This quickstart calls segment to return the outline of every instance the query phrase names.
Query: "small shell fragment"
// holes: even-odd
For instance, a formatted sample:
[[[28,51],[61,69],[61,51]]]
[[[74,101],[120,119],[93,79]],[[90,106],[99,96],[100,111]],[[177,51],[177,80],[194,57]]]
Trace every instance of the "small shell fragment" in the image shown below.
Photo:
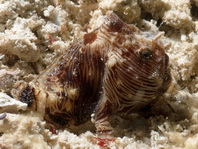
[[[2,120],[6,118],[6,113],[1,113],[0,116],[0,120]]]

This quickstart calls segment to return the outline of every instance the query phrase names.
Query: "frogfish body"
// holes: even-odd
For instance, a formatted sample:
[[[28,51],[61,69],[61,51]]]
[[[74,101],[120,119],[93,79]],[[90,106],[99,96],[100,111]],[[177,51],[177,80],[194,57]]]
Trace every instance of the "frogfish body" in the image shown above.
[[[166,48],[157,39],[162,35],[159,34],[153,38],[149,38],[135,26],[124,23],[118,16],[113,13],[108,13],[104,22],[101,27],[92,32],[85,34],[83,38],[77,42],[76,42],[61,56],[34,80],[30,83],[23,83],[19,82],[13,92],[17,99],[28,104],[29,107],[33,110],[43,113],[44,117],[54,123],[62,125],[67,125],[72,124],[79,125],[91,119],[91,115],[94,114],[94,121],[97,133],[102,133],[111,132],[112,128],[109,122],[110,115],[119,114],[126,115],[132,113],[137,112],[149,105],[151,105],[158,101],[161,96],[167,91],[171,81],[170,71],[168,66],[169,59],[164,50]]]

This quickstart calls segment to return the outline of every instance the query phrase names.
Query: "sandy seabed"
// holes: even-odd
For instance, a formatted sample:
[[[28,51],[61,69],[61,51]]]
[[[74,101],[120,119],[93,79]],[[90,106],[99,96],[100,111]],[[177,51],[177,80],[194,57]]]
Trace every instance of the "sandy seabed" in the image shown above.
[[[0,0],[0,113],[6,113],[6,117],[0,121],[0,148],[5,149],[42,149],[51,148],[55,149],[74,148],[101,148],[92,141],[95,132],[93,124],[89,121],[81,126],[55,130],[56,132],[49,130],[48,124],[38,113],[27,110],[27,105],[12,98],[11,93],[12,88],[15,83],[21,80],[28,82],[32,80],[56,58],[67,50],[68,47],[74,39],[81,38],[85,32],[89,32],[97,28],[102,24],[105,14],[109,11],[113,11],[122,18],[124,22],[135,25],[143,31],[165,32],[163,42],[172,46],[166,51],[169,56],[171,72],[173,80],[171,86],[165,95],[165,98],[175,110],[166,117],[159,115],[147,118],[136,116],[132,119],[126,120],[115,116],[112,121],[117,140],[111,143],[109,148],[145,149],[149,148],[158,149],[198,149],[198,0],[97,0],[4,0]]]

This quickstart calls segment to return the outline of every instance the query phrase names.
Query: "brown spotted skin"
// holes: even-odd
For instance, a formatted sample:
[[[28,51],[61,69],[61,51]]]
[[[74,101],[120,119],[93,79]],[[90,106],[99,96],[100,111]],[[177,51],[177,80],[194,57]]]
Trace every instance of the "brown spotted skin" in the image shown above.
[[[22,101],[27,103],[30,101],[29,105],[31,105],[32,109],[40,112],[44,114],[45,118],[50,120],[55,123],[63,125],[73,124],[78,125],[85,122],[91,118],[91,114],[94,113],[95,126],[98,134],[105,133],[113,131],[109,122],[109,117],[114,114],[126,115],[134,112],[138,112],[153,104],[159,100],[160,98],[169,87],[171,80],[168,64],[168,57],[164,50],[164,46],[158,42],[158,38],[147,38],[138,28],[133,25],[129,25],[123,22],[113,13],[108,13],[103,25],[99,28],[91,33],[85,34],[83,39],[73,44],[64,55],[63,55],[43,72],[31,83],[22,87],[18,84],[18,94],[17,98]],[[27,93],[27,101],[24,97],[24,93]],[[26,92],[30,90],[30,94]]]

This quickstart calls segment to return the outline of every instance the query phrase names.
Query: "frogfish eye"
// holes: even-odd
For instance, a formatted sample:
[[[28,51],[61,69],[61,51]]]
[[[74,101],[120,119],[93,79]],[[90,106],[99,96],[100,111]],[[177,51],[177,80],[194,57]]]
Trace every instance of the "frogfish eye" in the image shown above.
[[[148,60],[152,58],[152,51],[149,49],[143,49],[140,53],[140,57],[144,60]]]

